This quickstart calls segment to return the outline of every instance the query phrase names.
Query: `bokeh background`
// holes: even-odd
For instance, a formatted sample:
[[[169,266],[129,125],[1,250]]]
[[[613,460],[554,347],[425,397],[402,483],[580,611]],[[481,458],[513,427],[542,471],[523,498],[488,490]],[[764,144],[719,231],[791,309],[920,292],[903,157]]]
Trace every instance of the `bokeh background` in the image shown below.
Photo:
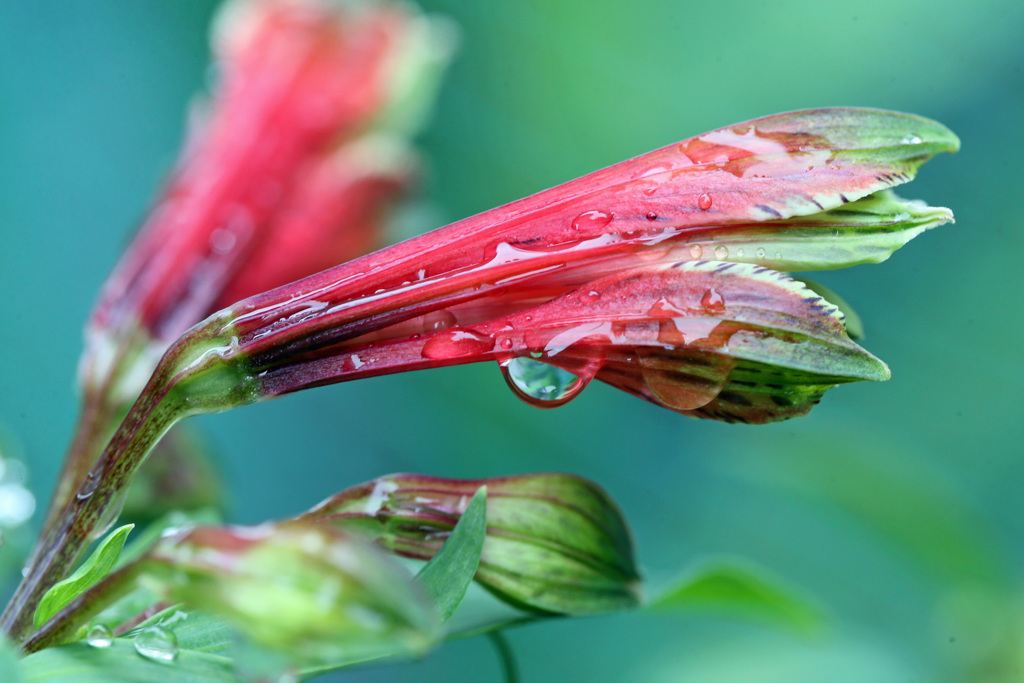
[[[682,138],[757,116],[804,107],[862,105],[909,111],[942,120],[963,138],[961,153],[934,159],[902,194],[953,208],[958,222],[923,235],[884,264],[818,275],[859,310],[867,326],[865,346],[892,366],[891,382],[838,387],[808,418],[757,428],[688,420],[597,384],[561,410],[537,411],[509,393],[496,367],[455,368],[330,387],[195,421],[208,436],[230,488],[232,520],[247,523],[299,511],[340,488],[395,470],[473,477],[541,470],[568,470],[600,481],[618,501],[631,521],[648,579],[656,590],[702,557],[725,554],[754,560],[817,600],[831,614],[828,631],[811,639],[747,619],[710,613],[632,614],[545,623],[509,633],[526,681],[807,683],[1024,680],[1024,303],[1020,199],[1024,188],[1024,5],[1017,0],[964,3],[931,0],[823,2],[541,0],[428,0],[424,8],[451,16],[462,27],[461,45],[420,145],[428,162],[424,188],[398,232],[432,228]],[[206,28],[216,3],[196,0],[72,2],[0,0],[0,423],[6,450],[28,464],[28,487],[46,499],[77,411],[73,380],[83,325],[97,291],[175,157],[189,100],[208,78]],[[338,677],[354,681],[499,681],[497,660],[486,640],[470,639],[446,645],[424,660]]]

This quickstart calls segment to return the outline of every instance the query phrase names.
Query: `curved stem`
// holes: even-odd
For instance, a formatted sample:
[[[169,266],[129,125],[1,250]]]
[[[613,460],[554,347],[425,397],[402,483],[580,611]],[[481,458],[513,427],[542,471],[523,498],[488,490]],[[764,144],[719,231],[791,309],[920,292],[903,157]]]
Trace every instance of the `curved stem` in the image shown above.
[[[77,494],[70,499],[49,531],[41,539],[31,565],[0,619],[0,628],[13,639],[21,640],[30,632],[36,607],[48,588],[68,574],[83,552],[102,530],[101,526],[112,521],[111,506],[116,505],[138,468],[163,434],[184,415],[184,403],[172,389],[173,383],[164,381],[158,372],[128,414],[99,458],[78,489]]]

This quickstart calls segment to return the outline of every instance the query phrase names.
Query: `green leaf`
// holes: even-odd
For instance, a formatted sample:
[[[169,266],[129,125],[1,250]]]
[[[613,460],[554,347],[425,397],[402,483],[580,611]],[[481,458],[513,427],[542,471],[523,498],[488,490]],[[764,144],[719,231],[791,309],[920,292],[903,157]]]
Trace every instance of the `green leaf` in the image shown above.
[[[482,486],[476,492],[446,542],[438,552],[417,575],[417,580],[436,604],[442,624],[447,622],[457,609],[476,573],[479,564],[487,529],[486,516],[486,504],[487,486]]]
[[[80,594],[109,574],[115,567],[128,535],[134,527],[134,524],[128,524],[117,529],[108,535],[99,545],[90,557],[71,575],[49,589],[38,605],[34,618],[34,626],[38,629]]]
[[[763,619],[775,624],[808,635],[820,632],[824,624],[823,611],[813,600],[763,568],[748,561],[720,557],[697,567],[651,602],[650,608],[660,611],[712,610]]]
[[[173,663],[166,664],[155,662],[139,656],[132,643],[125,639],[118,639],[108,648],[93,648],[84,643],[73,643],[59,647],[46,649],[25,658],[19,662],[23,683],[239,683],[231,661],[223,657],[184,650],[180,650]]]
[[[23,679],[18,671],[17,662],[16,649],[6,638],[0,637],[0,681],[7,683],[23,683]]]

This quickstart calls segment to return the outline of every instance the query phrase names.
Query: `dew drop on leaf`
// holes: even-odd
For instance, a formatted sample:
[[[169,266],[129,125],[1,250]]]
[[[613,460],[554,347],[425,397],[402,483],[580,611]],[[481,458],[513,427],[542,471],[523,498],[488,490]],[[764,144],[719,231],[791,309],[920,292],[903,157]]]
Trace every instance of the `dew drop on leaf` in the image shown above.
[[[89,628],[85,640],[87,644],[95,648],[106,648],[112,645],[114,637],[110,628],[103,624],[96,624]]]
[[[134,640],[135,650],[142,656],[148,659],[167,662],[173,661],[177,657],[179,648],[177,639],[173,632],[159,625],[155,625],[147,628],[138,633]]]
[[[589,381],[565,370],[527,357],[518,357],[500,365],[503,374],[508,385],[516,396],[528,404],[540,408],[554,408],[565,404],[580,394]]]

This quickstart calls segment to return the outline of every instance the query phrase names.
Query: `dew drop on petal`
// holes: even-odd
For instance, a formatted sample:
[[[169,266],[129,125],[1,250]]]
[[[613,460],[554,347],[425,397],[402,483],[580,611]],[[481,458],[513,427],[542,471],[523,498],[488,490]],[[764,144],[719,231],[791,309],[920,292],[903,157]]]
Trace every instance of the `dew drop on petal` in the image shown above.
[[[716,259],[723,260],[728,257],[729,253],[728,248],[723,245],[718,245],[714,250],[714,254]]]
[[[422,316],[422,328],[423,332],[430,333],[438,331],[454,326],[457,321],[455,315],[449,311],[443,310],[432,311]]]
[[[177,657],[179,649],[177,638],[173,632],[159,625],[154,625],[139,632],[134,639],[134,649],[142,656],[148,659],[166,662],[171,662]]]
[[[612,215],[606,212],[598,210],[591,210],[582,213],[573,220],[571,226],[573,230],[586,232],[599,230],[608,224],[612,219]]]
[[[85,640],[87,644],[95,648],[105,648],[110,647],[113,643],[114,637],[110,628],[103,624],[96,624],[89,628]]]
[[[701,299],[701,305],[708,313],[720,313],[724,311],[725,307],[725,300],[723,296],[718,290],[712,288],[705,291]]]
[[[700,259],[702,255],[703,251],[702,247],[698,244],[690,245],[689,251],[691,258],[696,259]]]
[[[764,258],[766,254],[766,250],[762,247],[758,247],[756,251],[756,254],[758,258]]]
[[[741,247],[742,248],[738,248],[736,252],[737,256],[741,258],[745,256],[745,250]]]
[[[506,350],[511,349],[513,345],[513,340],[506,338],[501,340],[500,344],[499,344],[501,348]]]
[[[711,208],[713,201],[711,195],[707,193],[702,193],[698,199],[698,206],[701,210],[705,211]]]
[[[457,358],[482,354],[492,351],[495,343],[493,337],[479,333],[469,329],[459,328],[444,329],[432,337],[424,344],[421,353],[425,359],[442,359]]]
[[[658,214],[655,212],[651,211],[646,213],[646,219],[652,221],[656,220],[658,218]]]
[[[552,408],[562,406],[580,394],[587,385],[589,381],[563,369],[526,357],[516,357],[500,365],[501,370],[508,385],[516,396],[528,404],[540,408]]]
[[[596,301],[600,298],[600,292],[593,290],[591,290],[580,294],[579,299],[581,303],[588,304],[592,303]]]

